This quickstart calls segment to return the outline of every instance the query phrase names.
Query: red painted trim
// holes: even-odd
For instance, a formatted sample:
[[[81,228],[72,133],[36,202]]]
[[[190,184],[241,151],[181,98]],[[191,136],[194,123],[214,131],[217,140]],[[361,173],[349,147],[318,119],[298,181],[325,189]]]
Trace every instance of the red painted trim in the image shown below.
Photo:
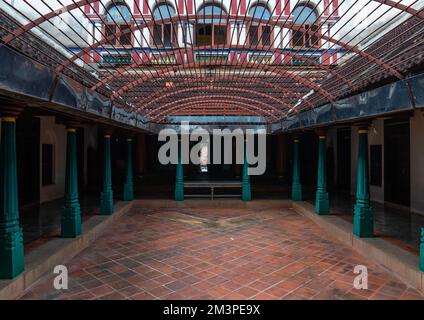
[[[148,14],[149,12],[149,5],[148,0],[144,0],[143,3],[143,14]]]
[[[291,64],[291,57],[288,55],[284,55],[284,64]]]
[[[284,0],[284,13],[286,16],[290,15],[291,12],[290,7],[290,0]]]
[[[183,53],[179,51],[179,52],[176,53],[176,60],[177,64],[182,64],[184,61],[184,57]]]
[[[332,1],[333,7],[333,14],[334,16],[338,16],[339,15],[338,10],[339,2],[338,0],[334,0]]]
[[[325,65],[329,65],[331,63],[330,54],[328,53],[324,53],[323,55],[323,59],[321,63]]]
[[[94,54],[93,57],[94,55],[94,60],[96,63],[100,63],[101,61],[101,56],[99,52],[95,51],[94,50]]]
[[[282,11],[281,4],[281,0],[276,0],[276,7],[275,12],[278,17],[280,15]]]
[[[337,53],[333,53],[332,56],[332,64],[337,64],[338,56],[337,58]]]
[[[274,64],[281,64],[282,58],[282,57],[281,53],[277,52],[274,55]]]
[[[237,62],[237,54],[235,52],[231,52],[230,55],[230,59],[231,63],[233,63]]]
[[[89,64],[91,62],[91,58],[88,52],[84,52],[83,59],[83,60],[85,64]]]
[[[187,13],[189,14],[193,14],[193,0],[187,0]]]
[[[239,0],[241,1],[240,8],[240,15],[245,15],[246,13],[246,0]]]
[[[94,3],[94,9],[95,13],[100,13],[100,2],[98,1]]]
[[[178,0],[178,2],[177,13],[182,14],[184,14],[184,0]]]
[[[149,58],[146,52],[143,52],[141,57],[142,61],[148,61],[149,59]]]
[[[194,60],[194,55],[193,51],[188,51],[187,54],[187,61],[188,63],[192,63]]]
[[[90,5],[86,4],[88,5],[85,5],[84,10],[85,14],[90,14],[90,9],[91,9]]]
[[[134,13],[135,15],[139,15],[140,13],[140,0],[134,0]]]
[[[247,53],[243,52],[244,53],[240,53],[240,62],[243,63],[247,62]]]
[[[330,0],[324,0],[324,15],[327,16],[329,15],[330,7]]]
[[[140,56],[138,52],[134,52],[132,53],[133,61],[134,62],[139,62],[140,60]]]
[[[237,0],[230,0],[231,2],[231,8],[230,13],[233,14],[237,14],[238,5]]]

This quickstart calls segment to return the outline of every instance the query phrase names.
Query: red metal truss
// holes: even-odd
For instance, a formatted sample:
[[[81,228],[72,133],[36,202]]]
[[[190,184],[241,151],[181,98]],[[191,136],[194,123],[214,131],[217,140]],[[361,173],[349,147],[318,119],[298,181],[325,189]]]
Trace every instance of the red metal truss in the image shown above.
[[[156,92],[146,97],[137,103],[141,106],[145,106],[154,99],[163,97],[164,94],[165,96],[168,92],[173,91],[177,88],[182,87],[186,87],[193,79],[189,79],[184,81],[172,84],[172,86],[163,88],[160,92]],[[273,83],[254,78],[249,78],[248,80],[249,82],[268,87],[278,90],[286,97],[292,97],[297,99],[301,99],[302,95],[294,91],[289,90],[283,87],[277,85]],[[226,76],[220,78],[221,81],[231,78],[231,80],[240,81],[240,85],[243,85],[243,81],[247,79],[235,76],[224,75]],[[305,102],[310,105],[310,108],[314,106],[306,100]],[[205,78],[203,81],[207,81]]]
[[[108,97],[116,104],[123,104],[126,109],[136,111],[154,121],[163,121],[168,115],[238,115],[263,117],[267,122],[274,122],[291,114],[330,103],[385,79],[404,79],[409,69],[424,62],[423,51],[424,8],[418,0],[366,0],[362,7],[346,0],[297,0],[296,4],[290,3],[290,8],[272,7],[269,0],[249,1],[245,9],[240,10],[241,0],[230,0],[229,12],[217,14],[199,14],[195,9],[183,14],[179,5],[174,6],[175,15],[169,18],[154,15],[155,8],[166,1],[133,1],[132,10],[128,7],[130,18],[121,22],[111,21],[99,11],[100,5],[105,10],[116,4],[125,4],[125,1],[71,0],[71,4],[63,5],[62,0],[41,0],[43,10],[29,0],[22,0],[28,8],[8,2],[0,10],[0,36],[1,42],[50,67],[60,77],[70,77],[84,87]],[[213,21],[218,19],[226,29],[226,39],[223,44],[197,45],[194,40],[197,24],[209,19]],[[316,16],[313,28],[298,24],[290,11],[299,6],[311,9]],[[168,25],[173,38],[166,48],[153,37],[154,30],[161,29]],[[263,43],[263,32],[258,32],[256,44],[249,42],[251,26],[270,26],[269,42]],[[121,51],[132,57],[124,64],[102,63],[103,56],[122,55]],[[249,15],[249,10],[259,4],[267,8],[269,18]],[[178,34],[188,22],[192,24],[192,29],[187,28],[184,42],[179,41]],[[53,20],[66,12],[71,19],[58,25]],[[220,0],[197,0],[203,5],[220,5]],[[243,26],[246,37],[242,40],[240,34],[231,24]],[[84,18],[92,22],[84,25],[76,14],[88,14]],[[66,51],[66,55],[49,45],[52,41]],[[13,18],[17,12],[23,19],[24,25]],[[107,32],[107,23],[114,24],[114,31]],[[201,55],[210,54],[209,61],[200,60]],[[131,45],[122,43],[130,35]],[[44,42],[40,34],[46,35],[50,42]],[[79,34],[78,30],[89,36],[85,38]],[[220,60],[219,55],[227,57]],[[27,10],[34,11],[32,16]]]
[[[220,92],[222,91],[235,93],[240,92],[245,93],[249,93],[253,95],[257,95],[263,97],[280,105],[290,110],[291,106],[284,101],[273,96],[268,94],[257,91],[246,89],[240,88],[224,87],[217,85],[208,85],[210,86],[194,87],[176,90],[153,99],[149,102],[140,106],[140,107],[135,110],[139,110],[148,109],[149,106],[162,99],[183,93],[199,91],[215,91]],[[282,113],[278,108],[272,108],[277,111]],[[140,103],[136,102],[137,106]]]
[[[219,110],[220,113],[215,113],[215,115],[225,114],[228,115],[248,115],[253,114],[257,116],[276,121],[278,117],[257,107],[253,105],[239,102],[233,102],[225,100],[205,100],[200,103],[199,105],[199,101],[182,103],[177,106],[172,107],[167,109],[154,117],[152,118],[159,122],[163,121],[166,116],[175,115],[183,111],[191,110],[206,111],[214,106],[214,110]]]
[[[198,97],[190,97],[177,100],[164,104],[159,107],[152,110],[146,112],[146,116],[150,117],[154,119],[159,115],[158,111],[167,110],[171,107],[175,107],[178,108],[180,104],[188,101],[192,101],[195,103],[200,104],[205,101],[211,101],[219,103],[219,101],[234,101],[234,103],[240,103],[240,105],[249,105],[253,109],[257,110],[266,114],[272,117],[278,118],[277,116],[267,110],[275,110],[275,107],[271,105],[258,100],[253,99],[244,97],[234,97],[233,95],[217,94],[212,95],[210,94],[202,96],[202,100],[198,102]],[[281,114],[281,109],[277,111]],[[178,104],[177,107],[173,105]]]
[[[162,75],[171,71],[176,71],[180,69],[186,69],[204,65],[208,67],[213,66],[222,66],[222,63],[218,62],[212,62],[204,63],[195,62],[171,67],[170,70],[166,69],[160,70],[154,75],[146,75],[145,77],[134,80],[124,86],[111,96],[112,100],[122,95],[136,86],[141,84],[146,81],[155,77]],[[328,92],[319,87],[317,84],[311,81],[296,74],[287,71],[282,69],[278,69],[273,72],[284,77],[290,78],[301,84],[305,85],[311,89],[315,90],[323,96],[327,98],[330,102],[334,101],[335,97]],[[259,68],[262,70],[269,70],[269,66],[250,63],[237,62],[233,65],[240,66],[247,68]]]

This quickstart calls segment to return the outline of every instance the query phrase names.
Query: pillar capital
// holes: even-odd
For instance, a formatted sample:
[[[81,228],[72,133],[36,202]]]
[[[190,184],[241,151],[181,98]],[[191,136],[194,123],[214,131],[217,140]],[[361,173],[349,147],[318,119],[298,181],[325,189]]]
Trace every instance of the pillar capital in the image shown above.
[[[320,139],[326,139],[327,135],[327,129],[321,128],[317,129],[315,131],[319,138]]]
[[[361,133],[363,134],[368,133],[369,129],[371,126],[371,122],[366,121],[364,122],[360,122],[353,124],[357,127],[357,131],[360,135]]]
[[[101,127],[101,133],[104,138],[110,138],[114,132],[113,128],[107,127]]]

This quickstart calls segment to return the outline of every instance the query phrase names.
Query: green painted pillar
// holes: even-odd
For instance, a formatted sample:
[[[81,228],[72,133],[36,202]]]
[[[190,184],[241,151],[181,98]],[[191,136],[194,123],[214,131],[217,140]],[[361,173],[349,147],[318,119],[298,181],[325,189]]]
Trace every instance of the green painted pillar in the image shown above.
[[[181,140],[179,140],[178,147],[178,161],[176,167],[176,172],[175,193],[175,201],[184,201],[184,179],[183,172],[182,155],[181,144]]]
[[[101,198],[100,215],[111,215],[113,212],[113,206],[114,208],[113,199],[112,181],[111,166],[111,157],[110,140],[111,136],[107,133],[104,137],[104,152],[103,150],[104,158],[104,169],[103,186],[103,190],[101,194]]]
[[[61,236],[67,238],[73,238],[79,236],[81,233],[81,216],[78,189],[77,155],[76,128],[67,128],[67,153],[66,166],[65,189],[65,202],[61,218]]]
[[[420,251],[420,258],[419,267],[420,271],[424,272],[424,228],[421,228],[421,234]]]
[[[132,155],[132,139],[127,139],[127,164],[126,177],[124,187],[123,200],[126,201],[130,201],[134,200],[133,178],[133,174]]]
[[[244,149],[244,159],[242,173],[242,201],[251,201],[251,191],[250,178],[248,170],[249,170],[249,165],[247,159],[247,140],[245,140]]]
[[[294,140],[293,149],[293,168],[292,189],[292,201],[302,201],[302,187],[300,182],[299,167],[299,142],[300,142],[299,138],[295,138]]]
[[[2,117],[1,131],[0,154],[0,279],[12,279],[24,271],[24,257],[23,234],[19,222],[18,190],[17,181],[16,137],[16,117]]]
[[[325,133],[319,133],[319,146],[318,163],[318,167],[317,188],[316,195],[315,212],[320,215],[325,215],[329,214],[329,195],[326,189],[327,182],[326,179],[326,137]]]
[[[353,232],[355,236],[363,238],[369,237],[373,237],[374,234],[373,229],[373,213],[372,208],[370,205],[369,184],[368,179],[368,128],[360,128],[358,131],[358,152],[357,175],[357,181],[356,202],[354,208]]]

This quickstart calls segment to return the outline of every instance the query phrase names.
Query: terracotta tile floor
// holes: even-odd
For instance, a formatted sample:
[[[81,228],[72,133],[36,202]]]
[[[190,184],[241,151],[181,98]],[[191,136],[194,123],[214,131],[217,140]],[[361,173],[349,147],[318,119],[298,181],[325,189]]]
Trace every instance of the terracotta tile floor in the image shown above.
[[[423,299],[419,292],[409,287],[380,267],[344,246],[327,238],[326,234],[311,221],[288,209],[263,208],[259,209],[199,209],[135,209],[110,228],[92,245],[69,262],[69,289],[60,291],[53,288],[53,274],[47,275],[23,295],[22,299]],[[369,290],[358,290],[353,288],[354,266],[359,264],[367,266],[369,275]]]

